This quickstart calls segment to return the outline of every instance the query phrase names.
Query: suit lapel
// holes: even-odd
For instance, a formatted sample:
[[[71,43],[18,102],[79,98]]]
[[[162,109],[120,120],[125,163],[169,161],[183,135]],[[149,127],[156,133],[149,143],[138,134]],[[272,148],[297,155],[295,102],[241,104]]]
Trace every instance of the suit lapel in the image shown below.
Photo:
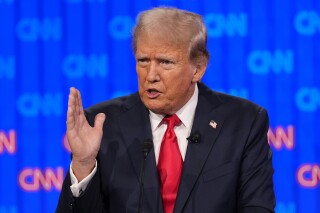
[[[142,166],[143,157],[142,146],[144,140],[149,139],[153,140],[148,110],[144,106],[139,97],[134,98],[130,99],[125,104],[125,111],[119,119],[119,125],[122,133],[129,157],[131,161],[136,174],[138,184],[140,181],[140,174]],[[158,179],[158,175],[156,167],[155,154],[152,148],[147,157],[146,162],[144,182],[143,208],[147,208],[150,212],[162,212],[161,198]],[[139,199],[137,196],[137,201]]]
[[[211,151],[217,137],[223,124],[224,119],[215,107],[220,104],[220,100],[207,88],[200,84],[199,87],[199,95],[198,104],[196,110],[194,121],[191,133],[198,131],[201,136],[201,141],[198,143],[189,143],[186,154],[181,178],[179,188],[177,199],[175,204],[174,213],[182,212],[184,206],[188,199],[199,176],[202,171],[204,165],[208,156]],[[214,121],[217,125],[210,125],[210,121]]]
[[[189,143],[186,154],[177,198],[175,205],[174,212],[178,213],[182,211],[197,181],[209,154],[222,127],[224,119],[216,108],[221,104],[221,100],[208,88],[202,84],[198,84],[199,88],[199,98],[191,133],[197,131],[201,134],[201,139],[200,143]],[[145,139],[153,139],[149,117],[149,113],[137,95],[135,95],[124,104],[125,111],[119,119],[119,124],[127,150],[137,177],[137,182],[139,182],[140,172],[142,164],[142,144]],[[154,150],[152,149],[147,157],[146,164],[144,181],[143,212],[163,212],[162,202],[159,185],[159,179],[155,159]],[[209,125],[211,120],[217,123],[216,128]]]

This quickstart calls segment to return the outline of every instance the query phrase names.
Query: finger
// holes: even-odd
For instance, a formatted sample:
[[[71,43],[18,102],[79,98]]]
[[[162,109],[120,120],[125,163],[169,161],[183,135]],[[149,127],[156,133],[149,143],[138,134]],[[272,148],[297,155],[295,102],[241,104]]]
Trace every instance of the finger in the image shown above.
[[[79,106],[78,111],[79,109],[79,114],[84,114],[82,103],[82,101],[81,94],[79,90],[77,90],[78,94],[78,100],[77,98],[78,104],[78,108]]]
[[[78,101],[79,97],[79,93],[77,89],[75,89],[75,112],[77,117],[80,113],[79,106],[79,99]]]
[[[70,94],[69,97],[68,103],[67,118],[67,129],[72,129],[75,125],[76,120],[75,111],[75,103],[74,105],[75,100],[74,95]]]
[[[76,90],[73,86],[72,88],[71,86],[68,99],[68,107],[73,106],[74,109],[75,106],[76,94]]]
[[[75,88],[73,87],[71,87],[70,90],[68,104],[68,109],[69,107],[73,109],[73,112],[74,116],[76,115],[77,111],[77,106],[76,108],[77,103],[76,98],[77,100],[77,93]]]
[[[106,118],[106,115],[104,113],[100,113],[95,116],[94,128],[97,128],[98,130],[102,130],[104,122]]]
[[[74,127],[75,123],[74,109],[70,107],[68,107],[67,116],[67,120],[66,125],[67,123],[67,129],[70,129]]]
[[[78,99],[79,113],[82,114],[84,113],[84,109],[83,108],[81,94],[79,90],[78,91]]]
[[[68,102],[67,120],[67,124],[71,125],[71,124],[75,122],[75,90],[74,88],[70,88],[70,90]]]

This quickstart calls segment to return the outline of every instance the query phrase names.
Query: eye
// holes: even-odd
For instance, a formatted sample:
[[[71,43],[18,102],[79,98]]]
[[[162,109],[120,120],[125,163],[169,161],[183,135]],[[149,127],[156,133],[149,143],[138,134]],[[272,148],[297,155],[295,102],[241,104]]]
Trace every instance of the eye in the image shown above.
[[[168,65],[173,64],[173,61],[165,59],[164,59],[160,61],[161,64]]]
[[[175,63],[174,60],[170,59],[166,59],[162,58],[164,59],[159,60],[159,63],[162,68],[166,70],[169,70],[174,68],[175,67]]]
[[[150,60],[147,58],[138,58],[136,59],[138,64],[142,65],[146,65]]]
[[[140,58],[142,59],[137,59],[138,62],[146,62],[148,60],[144,58]]]

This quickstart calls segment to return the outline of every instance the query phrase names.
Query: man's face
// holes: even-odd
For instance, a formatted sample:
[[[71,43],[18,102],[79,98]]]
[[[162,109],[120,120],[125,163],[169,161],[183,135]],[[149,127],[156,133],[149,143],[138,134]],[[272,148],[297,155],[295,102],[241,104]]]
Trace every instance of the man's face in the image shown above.
[[[195,77],[196,68],[189,60],[187,45],[181,45],[179,48],[177,45],[173,45],[154,36],[142,35],[137,39],[137,49],[135,54],[136,62],[136,68],[138,76],[139,86],[139,94],[145,106],[152,111],[159,114],[174,114],[190,99],[194,91],[195,83],[201,79]]]

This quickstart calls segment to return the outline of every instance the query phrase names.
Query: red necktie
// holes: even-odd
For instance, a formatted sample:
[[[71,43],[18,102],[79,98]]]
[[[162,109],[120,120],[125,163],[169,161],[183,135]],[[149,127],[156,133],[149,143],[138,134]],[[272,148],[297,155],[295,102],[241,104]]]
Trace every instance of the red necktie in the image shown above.
[[[178,144],[176,135],[174,131],[175,126],[180,123],[180,119],[174,114],[174,115],[164,117],[163,121],[167,123],[167,129],[164,135],[161,146],[157,168],[160,176],[161,184],[160,191],[161,189],[162,198],[164,209],[164,213],[172,213],[174,208],[175,203],[179,185],[182,168],[183,163]]]

